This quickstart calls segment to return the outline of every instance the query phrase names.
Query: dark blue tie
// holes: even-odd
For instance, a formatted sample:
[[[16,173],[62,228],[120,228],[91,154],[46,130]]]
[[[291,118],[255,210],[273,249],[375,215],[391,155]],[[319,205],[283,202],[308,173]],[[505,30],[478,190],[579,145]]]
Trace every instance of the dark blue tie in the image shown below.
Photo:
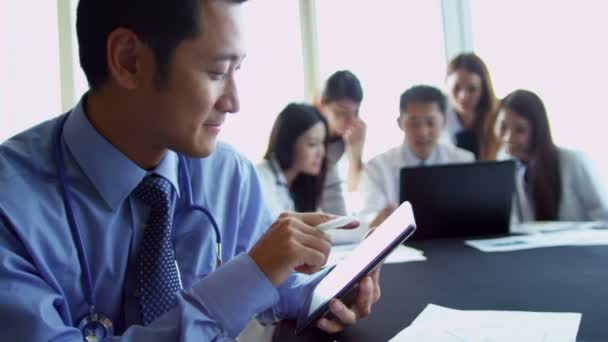
[[[145,226],[143,237],[139,248],[138,259],[138,284],[141,295],[140,302],[143,324],[147,325],[154,320],[175,306],[175,300],[176,294],[180,289],[178,272],[173,251],[171,237],[172,212],[171,197],[171,184],[165,179],[155,175],[151,175],[144,178],[134,191],[134,196],[140,199],[150,207],[150,213]]]

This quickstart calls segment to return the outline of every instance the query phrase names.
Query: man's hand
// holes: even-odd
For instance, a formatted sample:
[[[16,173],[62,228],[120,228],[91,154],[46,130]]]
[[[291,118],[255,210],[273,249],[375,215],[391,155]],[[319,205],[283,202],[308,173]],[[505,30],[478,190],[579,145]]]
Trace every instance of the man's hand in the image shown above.
[[[348,326],[355,324],[358,320],[367,316],[371,313],[371,306],[380,300],[381,292],[379,282],[379,277],[380,267],[379,267],[369,275],[365,277],[359,282],[359,286],[357,298],[349,308],[341,301],[337,299],[332,299],[329,305],[330,310],[334,317],[333,319],[322,318],[317,321],[317,327],[322,330],[329,333],[336,333],[341,331]]]
[[[357,191],[358,188],[361,171],[363,167],[362,158],[363,147],[365,142],[366,126],[364,122],[360,119],[356,119],[350,128],[344,133],[343,138],[345,145],[345,151],[348,157],[349,166],[348,169],[348,173],[346,181],[346,187],[348,192]]]
[[[366,126],[364,122],[360,119],[356,119],[350,128],[344,133],[343,138],[345,145],[346,152],[350,160],[361,161],[363,147],[365,140],[366,130]]]
[[[283,213],[279,217],[250,251],[249,255],[275,287],[282,283],[295,271],[310,274],[317,272],[326,262],[331,246],[330,239],[326,234],[315,227],[320,224],[335,218],[337,216],[321,213]],[[355,228],[359,223],[355,223],[343,228]]]

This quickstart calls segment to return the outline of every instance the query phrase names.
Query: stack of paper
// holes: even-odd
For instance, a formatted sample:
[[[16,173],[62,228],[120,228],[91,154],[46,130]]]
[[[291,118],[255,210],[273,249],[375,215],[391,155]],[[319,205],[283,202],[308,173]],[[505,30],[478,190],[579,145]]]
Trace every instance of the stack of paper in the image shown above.
[[[502,238],[464,241],[468,245],[484,252],[498,252],[547,247],[563,246],[603,245],[608,244],[608,227],[605,223],[591,222],[554,222],[548,223],[544,222],[542,223],[527,223],[523,225],[519,225],[514,231],[528,234],[519,236],[511,236]]]
[[[404,245],[400,245],[391,253],[384,263],[398,263],[414,261],[424,261],[426,258],[421,251]],[[327,260],[326,267],[334,265],[345,258],[358,244],[350,244],[346,245],[339,245],[333,246]]]
[[[514,341],[545,342],[575,342],[581,317],[581,313],[551,313],[512,311],[467,311],[450,309],[435,305],[429,304],[411,325],[392,338],[390,342],[428,341],[439,342],[510,342]]]

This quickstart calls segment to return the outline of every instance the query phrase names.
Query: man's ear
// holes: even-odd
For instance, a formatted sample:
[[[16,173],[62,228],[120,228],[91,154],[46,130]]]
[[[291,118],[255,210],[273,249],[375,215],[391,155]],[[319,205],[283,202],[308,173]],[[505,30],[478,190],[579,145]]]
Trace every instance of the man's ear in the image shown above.
[[[403,123],[403,119],[404,115],[403,114],[399,114],[399,115],[396,120],[398,126],[403,132],[404,130]]]
[[[322,107],[324,102],[322,95],[318,89],[316,89],[312,97],[312,105],[316,107],[317,109],[321,110]]]
[[[317,101],[317,103],[319,110],[324,111],[326,108],[327,104],[326,99],[322,96],[320,96]]]
[[[130,90],[138,89],[142,84],[144,74],[145,64],[150,64],[145,62],[145,46],[133,31],[123,28],[117,28],[109,34],[107,41],[107,54],[106,58],[108,67],[109,77],[118,85],[123,88]]]
[[[328,104],[325,99],[324,97],[320,97],[317,101],[316,104],[317,104],[317,108],[326,118],[328,115],[328,107],[327,109]]]

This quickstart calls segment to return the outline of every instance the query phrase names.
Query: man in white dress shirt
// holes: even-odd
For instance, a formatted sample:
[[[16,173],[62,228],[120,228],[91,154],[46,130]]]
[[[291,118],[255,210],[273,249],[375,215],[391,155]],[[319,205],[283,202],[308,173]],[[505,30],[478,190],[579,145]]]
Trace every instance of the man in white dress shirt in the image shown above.
[[[442,164],[474,162],[475,158],[471,152],[458,148],[439,139],[445,126],[446,120],[446,99],[442,92],[436,88],[424,85],[417,85],[406,90],[400,97],[400,113],[396,123],[404,133],[404,143],[385,152],[371,159],[364,167],[360,186],[361,194],[363,198],[363,208],[361,212],[362,221],[368,221],[377,215],[380,210],[387,207],[393,207],[399,203],[400,195],[400,182],[399,177],[401,168]]]

